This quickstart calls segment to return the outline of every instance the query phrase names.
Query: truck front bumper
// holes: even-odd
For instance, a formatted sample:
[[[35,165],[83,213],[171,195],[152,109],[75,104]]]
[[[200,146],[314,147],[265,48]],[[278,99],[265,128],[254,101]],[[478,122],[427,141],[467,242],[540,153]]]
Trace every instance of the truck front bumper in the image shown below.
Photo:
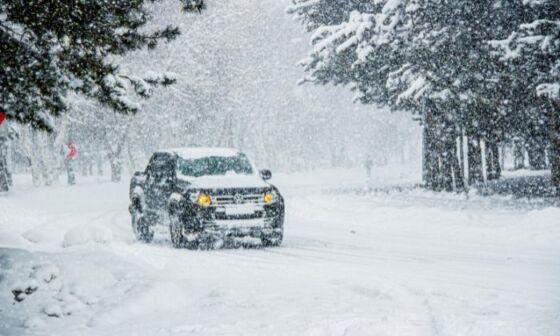
[[[230,247],[255,245],[254,246],[262,245],[263,236],[270,240],[275,238],[273,237],[281,236],[283,232],[282,218],[279,215],[274,217],[268,217],[248,219],[231,219],[221,220],[217,219],[201,221],[199,228],[194,230],[183,227],[182,234],[187,241],[198,243],[200,247],[218,248],[223,246]]]
[[[186,225],[182,229],[181,233],[187,241],[202,248],[206,246],[211,247],[249,245],[261,245],[263,239],[269,242],[283,236],[284,209],[283,202],[277,202],[269,205],[245,206],[236,207],[229,205],[226,208],[213,206],[207,207],[197,206],[192,209],[190,216],[185,216],[183,221]]]
[[[189,242],[196,242],[200,247],[217,248],[223,247],[253,245],[255,246],[262,245],[262,240],[264,236],[269,237],[266,239],[274,239],[275,236],[280,236],[283,232],[283,228],[274,228],[271,226],[266,226],[262,227],[258,226],[245,226],[241,227],[221,226],[217,225],[212,227],[207,227],[200,231],[195,231],[195,232],[184,229],[182,233],[184,238]]]

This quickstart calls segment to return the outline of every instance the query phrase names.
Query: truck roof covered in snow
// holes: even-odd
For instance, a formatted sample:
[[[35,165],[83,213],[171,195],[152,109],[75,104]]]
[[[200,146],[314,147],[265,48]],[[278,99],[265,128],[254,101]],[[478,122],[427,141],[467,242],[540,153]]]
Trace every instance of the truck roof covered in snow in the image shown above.
[[[208,147],[185,147],[183,148],[176,148],[163,150],[160,152],[168,152],[176,154],[181,157],[187,159],[195,159],[199,158],[212,156],[225,157],[229,157],[238,155],[239,151],[234,148]]]

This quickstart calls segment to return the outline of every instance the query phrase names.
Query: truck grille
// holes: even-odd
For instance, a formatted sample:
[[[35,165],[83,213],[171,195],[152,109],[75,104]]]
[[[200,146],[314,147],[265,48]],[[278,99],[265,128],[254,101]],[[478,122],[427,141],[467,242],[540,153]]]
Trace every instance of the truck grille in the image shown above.
[[[264,218],[264,212],[262,211],[256,211],[252,214],[231,215],[226,215],[225,213],[217,212],[214,214],[216,220],[246,220],[253,219]]]
[[[240,204],[251,204],[260,205],[264,204],[262,194],[236,194],[234,195],[221,195],[213,197],[213,204],[217,206],[229,205]]]

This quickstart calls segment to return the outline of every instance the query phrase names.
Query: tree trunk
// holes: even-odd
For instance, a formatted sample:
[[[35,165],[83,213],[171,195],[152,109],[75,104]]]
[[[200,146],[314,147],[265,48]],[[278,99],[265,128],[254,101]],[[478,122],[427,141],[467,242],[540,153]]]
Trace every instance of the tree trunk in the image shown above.
[[[40,155],[42,159],[43,167],[42,174],[43,172],[43,181],[46,186],[50,186],[58,179],[60,171],[59,172],[60,162],[60,151],[59,153],[60,146],[55,146],[55,137],[50,134],[41,134],[43,138],[43,143],[39,145],[40,149]]]
[[[494,167],[494,175],[495,179],[499,179],[501,177],[502,167],[501,165],[500,150],[498,145],[497,142],[494,142],[492,148],[492,160]]]
[[[96,151],[94,155],[95,155],[95,159],[96,171],[98,176],[103,176],[103,166],[104,156],[100,151]]]
[[[121,152],[122,152],[120,149],[116,151],[109,154],[109,159],[111,170],[111,181],[114,182],[119,182],[121,181],[122,173],[122,163]]]
[[[552,108],[549,112],[549,128],[550,150],[550,158],[551,168],[552,182],[553,186],[556,190],[556,195],[560,198],[560,100],[551,101]]]
[[[446,191],[453,191],[454,187],[453,182],[453,175],[454,177],[453,170],[452,155],[449,151],[447,147],[441,154],[441,185],[442,189]]]
[[[426,101],[424,112],[423,147],[423,175],[425,187],[430,190],[439,191],[443,190],[448,191],[459,191],[464,190],[464,179],[458,156],[457,141],[457,131],[455,125],[444,116],[433,103]]]
[[[528,159],[530,168],[534,170],[541,170],[546,169],[546,141],[537,139],[533,140],[528,148]]]
[[[524,156],[525,151],[524,147],[520,141],[517,139],[514,143],[513,153],[514,159],[514,169],[518,170],[521,169],[525,168],[525,154]]]
[[[458,139],[458,144],[457,144],[459,147],[458,160],[462,177],[463,177],[463,184],[465,184],[464,177],[465,158],[464,155],[464,141],[463,130],[461,127]]]
[[[108,156],[111,172],[111,182],[119,182],[121,181],[123,165],[122,162],[122,153],[124,144],[122,140],[121,142],[113,144],[109,143],[107,147],[109,151]]]
[[[487,181],[490,181],[495,179],[494,174],[494,170],[493,153],[492,149],[493,145],[493,142],[486,140],[486,149],[485,153],[486,169],[486,173]]]
[[[486,159],[487,179],[492,180],[499,179],[501,175],[500,158],[499,149],[498,145],[496,141],[487,141],[486,146]]]
[[[65,159],[65,165],[67,173],[67,183],[70,185],[75,185],[76,181],[75,177],[74,164],[73,160],[71,159]]]
[[[502,144],[501,149],[501,151],[499,151],[500,155],[500,167],[505,167],[505,155],[506,149],[504,144]]]
[[[10,186],[9,177],[8,165],[7,154],[7,141],[4,137],[0,137],[0,192],[5,192],[9,191]]]
[[[116,158],[115,158],[111,160],[110,159],[111,173],[111,181],[114,182],[119,182],[121,181],[122,173],[122,164],[120,160]]]
[[[468,166],[469,176],[468,181],[470,186],[471,185],[479,182],[483,182],[482,159],[482,154],[479,137],[477,136],[470,136],[467,141],[468,145]]]
[[[108,154],[107,156],[109,161],[111,173],[111,182],[120,182],[122,177],[123,163],[123,154],[126,138],[126,129],[120,134],[113,134],[105,137],[106,147]]]
[[[43,181],[45,167],[41,153],[41,149],[39,148],[39,144],[37,131],[30,129],[31,139],[30,151],[31,171],[34,186],[38,187],[42,185]]]
[[[457,144],[456,133],[454,125],[448,125],[443,128],[439,146],[440,152],[442,172],[442,188],[447,191],[451,191],[455,190],[460,191],[464,189],[462,172],[460,168],[459,161],[457,155]]]
[[[439,161],[435,149],[435,142],[434,131],[436,126],[431,111],[426,110],[425,112],[423,130],[423,177],[425,188],[432,190],[440,190],[438,179],[439,173]]]
[[[454,156],[453,163],[453,167],[455,190],[459,192],[463,192],[465,188],[464,179],[464,173],[462,167],[463,167],[462,162],[463,158],[462,157],[462,141],[458,143],[461,148],[459,152],[461,156],[459,158],[456,146],[457,146],[457,141],[454,141],[454,145],[452,151]]]
[[[126,151],[128,164],[130,175],[133,175],[136,170],[137,170],[137,166],[132,150],[131,146],[129,142],[127,142]]]

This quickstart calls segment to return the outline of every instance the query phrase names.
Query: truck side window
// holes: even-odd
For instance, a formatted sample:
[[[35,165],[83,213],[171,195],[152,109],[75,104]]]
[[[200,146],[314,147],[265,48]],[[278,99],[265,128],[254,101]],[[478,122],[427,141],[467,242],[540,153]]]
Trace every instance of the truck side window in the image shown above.
[[[149,178],[153,178],[154,176],[154,169],[156,165],[155,163],[158,158],[159,155],[158,154],[154,154],[150,160],[146,169],[146,173]]]
[[[171,181],[175,175],[175,171],[174,156],[170,154],[164,153],[160,153],[153,156],[148,166],[148,176],[152,179],[157,183],[165,181]]]

